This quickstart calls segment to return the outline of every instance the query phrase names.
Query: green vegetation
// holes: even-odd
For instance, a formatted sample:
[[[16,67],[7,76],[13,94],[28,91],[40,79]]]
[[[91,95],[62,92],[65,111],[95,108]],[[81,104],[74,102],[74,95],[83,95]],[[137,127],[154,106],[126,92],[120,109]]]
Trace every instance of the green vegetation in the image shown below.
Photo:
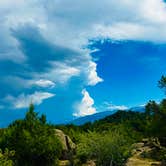
[[[0,147],[5,150],[6,146],[9,150],[15,150],[14,163],[15,165],[19,165],[21,166],[23,162],[25,166],[33,166],[37,165],[50,166],[56,163],[61,154],[62,146],[60,142],[53,131],[51,127],[50,127],[44,123],[43,118],[38,117],[37,113],[35,111],[34,113],[34,108],[32,104],[31,104],[29,109],[24,120],[18,120],[13,123],[6,129],[1,133],[0,142]]]
[[[12,159],[15,154],[15,151],[10,151],[6,148],[4,151],[4,152],[3,154],[1,149],[0,152],[0,165],[3,166],[14,166],[14,161],[13,163]]]
[[[146,145],[147,149],[151,146],[154,147],[150,154],[145,151],[142,155],[161,161],[166,162],[166,99],[163,99],[159,104],[154,101],[149,101],[146,106],[146,110],[144,113],[134,112],[132,110],[126,111],[119,111],[112,115],[92,123],[88,123],[81,126],[69,125],[54,126],[47,123],[45,114],[40,116],[34,110],[33,104],[31,104],[27,113],[23,120],[17,120],[11,124],[8,128],[0,130],[0,153],[0,165],[5,166],[57,166],[61,163],[67,163],[72,166],[80,166],[88,161],[95,162],[97,166],[123,166],[132,154],[133,148],[132,144],[142,141],[143,138],[148,138],[156,141],[152,141],[152,145]],[[166,92],[166,77],[162,76],[158,86]],[[58,162],[63,159],[64,161]]]
[[[113,132],[110,131],[106,133],[101,134],[96,132],[91,132],[81,135],[77,150],[77,156],[80,160],[80,162],[85,162],[92,159],[95,160],[97,165],[107,166],[113,164],[111,165],[116,165],[118,166],[123,165],[130,154],[130,149],[131,141],[127,141],[130,139],[126,137],[121,133],[120,134],[118,130]]]

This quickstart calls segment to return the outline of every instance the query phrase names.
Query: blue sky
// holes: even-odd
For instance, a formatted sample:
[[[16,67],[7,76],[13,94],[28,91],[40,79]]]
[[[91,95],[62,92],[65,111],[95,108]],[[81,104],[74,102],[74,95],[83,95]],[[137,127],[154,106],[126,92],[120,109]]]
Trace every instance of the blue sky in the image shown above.
[[[161,75],[165,74],[166,67],[165,65],[166,59],[165,55],[166,49],[166,44],[154,44],[149,42],[127,41],[111,42],[113,41],[105,41],[102,45],[99,41],[92,46],[101,50],[93,54],[93,58],[98,57],[99,59],[97,63],[98,64],[97,71],[100,76],[104,78],[104,82],[99,84],[94,87],[89,89],[90,94],[95,97],[98,102],[102,103],[102,101],[106,101],[113,105],[124,105],[128,107],[132,107],[141,105],[145,104],[149,100],[154,100],[159,101],[163,96],[164,98],[163,94],[160,90],[157,85],[159,79],[160,79]]]
[[[127,0],[103,0],[102,2],[94,0],[89,1],[87,0],[82,1],[70,0],[66,1],[62,0],[31,0],[27,1],[21,0],[16,0],[12,2],[9,0],[2,0],[0,3],[0,27],[0,85],[1,89],[0,96],[0,126],[4,126],[15,119],[24,117],[26,111],[30,102],[34,102],[37,112],[46,114],[48,120],[52,123],[63,123],[78,117],[88,115],[106,110],[121,109],[125,109],[130,107],[143,105],[149,100],[154,100],[159,101],[165,96],[157,86],[157,81],[160,79],[161,75],[166,73],[166,30],[166,3],[161,0],[145,0],[141,1]]]

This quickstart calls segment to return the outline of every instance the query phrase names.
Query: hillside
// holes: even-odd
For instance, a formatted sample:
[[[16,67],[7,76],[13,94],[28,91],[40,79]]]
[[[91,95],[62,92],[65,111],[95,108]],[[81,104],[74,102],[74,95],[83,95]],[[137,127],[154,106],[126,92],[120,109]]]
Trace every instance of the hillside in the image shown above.
[[[116,110],[112,111],[106,111],[98,113],[92,114],[93,115],[89,115],[82,117],[78,118],[68,123],[71,124],[78,125],[82,125],[89,122],[94,122],[94,121],[102,119],[106,117],[115,113],[116,112],[118,111]]]
[[[98,120],[103,119],[108,116],[112,115],[118,111],[119,110],[114,110],[110,111],[105,111],[97,113],[90,115],[89,115],[82,117],[76,119],[68,123],[71,124],[78,125],[82,125],[89,122],[93,123],[94,122]],[[123,110],[126,111],[130,111],[130,110],[134,112],[138,112],[142,113],[140,112],[145,112],[145,108],[144,106],[141,106],[137,107],[133,107],[128,110]]]

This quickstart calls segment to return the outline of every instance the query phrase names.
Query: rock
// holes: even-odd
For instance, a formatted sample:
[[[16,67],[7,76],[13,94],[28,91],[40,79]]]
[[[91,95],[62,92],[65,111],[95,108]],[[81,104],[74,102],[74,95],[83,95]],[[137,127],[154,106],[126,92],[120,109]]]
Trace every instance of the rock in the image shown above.
[[[137,143],[133,144],[133,147],[136,149],[142,148],[144,145],[144,143],[140,142],[141,143]]]
[[[161,149],[161,146],[159,141],[158,138],[153,138],[149,139],[149,140],[147,144],[149,146],[153,148],[154,147],[158,149]]]
[[[72,141],[69,136],[65,135],[64,132],[58,129],[55,129],[55,134],[59,139],[62,144],[62,154],[61,159],[64,160],[71,160],[73,154],[75,150],[76,146]]]
[[[147,140],[143,140],[143,141],[139,143],[135,143],[133,146],[134,149],[133,150],[132,156],[128,159],[125,166],[152,166],[152,165],[156,166],[160,166],[162,165],[160,161],[154,160],[156,159],[151,158],[151,152],[157,148],[158,148],[158,145],[160,145],[156,139],[152,139],[151,141]]]
[[[149,140],[148,138],[144,138],[143,140],[142,138],[142,142],[145,144],[147,144]]]
[[[73,151],[76,147],[76,146],[72,141],[69,136],[65,135],[64,132],[58,129],[55,129],[55,135],[58,136],[62,144],[63,148],[63,150],[69,151],[73,149]]]

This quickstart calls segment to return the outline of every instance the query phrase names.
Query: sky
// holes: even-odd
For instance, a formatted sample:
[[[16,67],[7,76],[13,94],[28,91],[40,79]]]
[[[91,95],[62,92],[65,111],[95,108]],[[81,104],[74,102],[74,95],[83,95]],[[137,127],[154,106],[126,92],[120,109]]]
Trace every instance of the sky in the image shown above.
[[[145,105],[150,100],[160,101],[164,96],[161,90],[157,87],[157,83],[161,76],[166,74],[166,3],[162,0],[105,0],[101,1],[93,0],[66,0],[17,0],[13,1],[9,0],[0,0],[0,7],[0,88],[0,127],[4,127],[16,119],[23,118],[27,110],[30,103],[34,103],[36,110],[40,114],[44,113],[50,123],[66,123],[76,118],[107,110],[122,109],[127,109],[132,107]]]

